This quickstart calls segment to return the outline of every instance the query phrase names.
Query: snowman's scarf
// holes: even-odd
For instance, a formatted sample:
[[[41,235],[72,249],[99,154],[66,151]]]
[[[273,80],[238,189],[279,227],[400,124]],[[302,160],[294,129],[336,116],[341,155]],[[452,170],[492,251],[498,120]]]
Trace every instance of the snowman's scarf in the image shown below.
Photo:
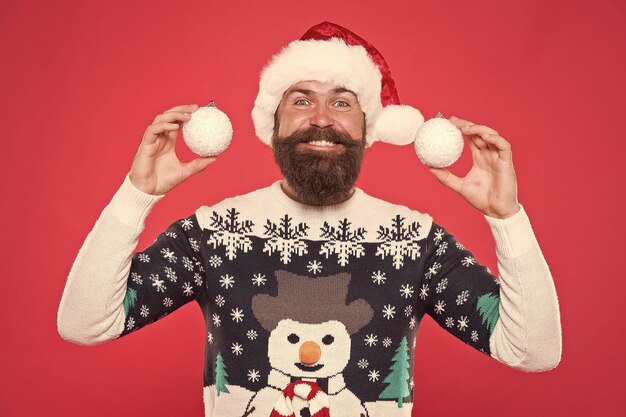
[[[296,417],[292,405],[293,398],[296,396],[308,401],[311,417],[330,417],[328,396],[315,382],[299,380],[289,384],[283,391],[269,417]]]

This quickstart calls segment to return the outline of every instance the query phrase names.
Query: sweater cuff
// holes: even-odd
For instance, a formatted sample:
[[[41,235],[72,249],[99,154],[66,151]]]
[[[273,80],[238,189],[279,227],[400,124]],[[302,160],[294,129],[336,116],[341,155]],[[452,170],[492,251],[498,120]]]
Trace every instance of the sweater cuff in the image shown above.
[[[535,245],[536,239],[526,212],[523,206],[520,204],[520,210],[512,216],[505,219],[500,219],[485,215],[484,216],[490,227],[496,243],[496,253],[508,258],[520,256],[528,251],[531,247]]]
[[[129,178],[129,174],[127,173],[123,183],[113,197],[108,206],[110,213],[121,222],[126,225],[141,228],[147,216],[152,208],[166,194],[160,195],[154,195],[143,192],[134,186]]]

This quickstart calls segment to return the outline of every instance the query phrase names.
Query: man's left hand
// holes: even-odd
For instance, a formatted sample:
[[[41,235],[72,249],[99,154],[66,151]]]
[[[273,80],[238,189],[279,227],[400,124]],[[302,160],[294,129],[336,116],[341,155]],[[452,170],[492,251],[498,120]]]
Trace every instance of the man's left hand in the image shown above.
[[[449,121],[461,130],[463,134],[467,137],[473,160],[473,165],[470,171],[463,177],[457,177],[445,168],[429,168],[439,181],[462,196],[473,206],[488,216],[499,218],[507,218],[518,212],[520,208],[517,198],[517,183],[512,158],[511,145],[492,128],[482,125],[476,125],[469,121],[450,116]]]

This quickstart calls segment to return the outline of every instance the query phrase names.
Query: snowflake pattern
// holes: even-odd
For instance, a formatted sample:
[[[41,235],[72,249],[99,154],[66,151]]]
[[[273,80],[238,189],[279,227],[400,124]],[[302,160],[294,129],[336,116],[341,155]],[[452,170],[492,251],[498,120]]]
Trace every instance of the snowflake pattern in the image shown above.
[[[243,321],[244,315],[243,310],[239,309],[240,308],[236,308],[231,310],[231,314],[232,320],[238,323]]]
[[[322,264],[316,260],[315,260],[308,262],[307,267],[308,271],[314,275],[321,272],[323,267],[322,268]]]
[[[436,244],[438,244],[442,241],[443,235],[443,230],[440,228],[436,230],[434,234],[434,239],[433,239]]]
[[[377,271],[372,274],[372,278],[373,282],[379,285],[385,283],[386,279],[385,273],[380,271]]]
[[[478,332],[476,330],[472,330],[471,335],[471,339],[473,342],[477,342],[478,340]]]
[[[400,269],[404,264],[405,257],[415,260],[421,255],[420,251],[420,247],[417,243],[420,237],[420,231],[421,225],[417,222],[413,222],[405,226],[405,222],[406,218],[399,215],[391,220],[391,227],[379,226],[378,235],[378,239],[383,241],[378,246],[376,250],[375,256],[379,256],[384,260],[386,256],[392,257],[392,263],[395,268]]]
[[[409,321],[409,327],[410,329],[414,329],[416,325],[417,321],[415,316],[412,316]]]
[[[216,305],[221,308],[225,303],[225,298],[221,295],[217,295],[215,298]]]
[[[378,381],[380,376],[379,371],[375,370],[371,370],[368,374],[368,378],[371,382],[375,382]]]
[[[440,293],[443,291],[447,288],[448,281],[447,277],[445,277],[437,284],[436,288],[436,292],[439,293]]]
[[[241,355],[243,352],[243,347],[240,343],[234,342],[231,346],[232,353],[237,356]]]
[[[142,253],[138,255],[139,262],[140,261],[146,263],[150,262],[150,258],[149,255]]]
[[[408,299],[409,298],[413,296],[414,291],[413,286],[412,286],[408,284],[404,284],[406,285],[402,285],[400,290],[401,294],[401,296]]]
[[[472,257],[470,256],[466,256],[461,262],[463,266],[468,267],[472,265],[476,264],[476,260]]]
[[[168,297],[166,297],[165,299],[164,297],[163,304],[164,306],[170,308],[168,307],[172,307],[173,303],[172,299]]]
[[[149,315],[149,309],[147,305],[142,305],[140,311],[140,315],[145,318],[146,317]]]
[[[260,378],[260,372],[254,369],[250,369],[247,374],[248,380],[252,382],[257,382]]]
[[[170,267],[165,267],[164,271],[166,278],[172,282],[176,283],[177,281],[177,275],[175,270],[174,270]]]
[[[469,321],[467,316],[461,316],[459,320],[458,318],[458,323],[457,328],[458,326],[459,330],[463,331],[468,327]]]
[[[386,337],[383,341],[382,343],[385,348],[388,348],[392,343],[392,339],[388,337]]]
[[[429,289],[428,285],[424,284],[423,284],[420,289],[420,293],[419,295],[420,299],[424,300],[427,298]]]
[[[442,264],[438,262],[434,262],[432,266],[428,268],[428,269],[425,275],[426,279],[430,279],[435,275],[436,275],[439,269],[441,269]]]
[[[136,272],[132,272],[131,274],[131,278],[134,283],[138,285],[142,285],[143,283],[143,279],[142,281],[141,275],[137,274]]]
[[[167,288],[164,284],[164,280],[161,280],[157,274],[151,274],[149,278],[152,282],[152,286],[155,287],[156,291],[159,292],[164,292]]]
[[[365,255],[365,250],[364,245],[358,242],[365,239],[366,229],[360,227],[352,231],[351,222],[345,218],[339,221],[339,225],[335,228],[325,221],[321,228],[321,232],[320,236],[328,240],[323,243],[320,250],[320,255],[325,255],[328,260],[329,255],[337,254],[339,266],[345,267],[349,262],[351,256],[359,258]]]
[[[359,359],[358,366],[359,368],[364,369],[368,367],[369,366],[369,362],[365,359],[364,358],[360,360]]]
[[[126,329],[130,331],[131,330],[133,329],[135,325],[135,321],[133,317],[129,317],[129,318],[126,325]]]
[[[435,306],[435,313],[438,314],[442,314],[445,310],[446,303],[442,300],[438,300]]]
[[[192,271],[194,267],[194,263],[188,258],[189,257],[183,256],[182,260],[184,268],[189,271]]]
[[[225,217],[214,211],[211,218],[211,227],[218,229],[210,236],[207,244],[212,245],[215,250],[219,246],[224,246],[226,257],[231,261],[235,259],[239,250],[246,253],[252,250],[252,240],[244,233],[252,233],[253,222],[248,220],[242,221],[238,221],[239,212],[235,208],[227,209]]]
[[[212,316],[212,320],[215,327],[219,327],[221,323],[221,321],[220,317],[217,313],[213,313]]]
[[[264,244],[263,253],[267,252],[269,256],[276,252],[280,253],[280,259],[283,264],[288,264],[292,259],[292,253],[301,256],[308,253],[308,248],[306,242],[302,239],[307,236],[307,231],[310,227],[304,223],[300,223],[297,225],[292,225],[293,219],[286,214],[280,220],[279,225],[268,219],[265,228],[265,235],[270,237]]]
[[[405,307],[405,315],[408,317],[412,314],[413,308],[411,305],[409,305]]]
[[[460,250],[464,250],[466,249],[461,243],[457,242],[456,241],[455,246],[458,247],[456,248]]]
[[[166,233],[165,231],[165,235],[173,239],[176,239],[177,238],[177,234],[176,233],[171,231],[167,231]]]
[[[454,326],[454,321],[452,317],[447,317],[445,323],[446,327],[450,328]]]
[[[202,286],[203,281],[202,277],[203,276],[198,273],[195,273],[194,276],[194,281],[197,286]]]
[[[252,329],[247,332],[247,336],[249,340],[255,340],[258,336],[258,334],[256,330],[255,330]]]
[[[439,256],[443,255],[446,251],[448,246],[448,243],[446,242],[442,242],[438,247],[436,251],[436,255]]]
[[[222,263],[222,261],[221,257],[217,255],[214,255],[209,258],[209,265],[214,268],[215,268],[219,267]]]
[[[187,218],[180,221],[182,228],[186,231],[190,230],[193,226],[193,222],[189,219]]]
[[[209,330],[207,333],[207,341],[211,344],[212,344],[214,340],[213,335]]]
[[[189,238],[188,240],[191,247],[194,252],[199,252],[200,248],[199,243],[193,238]]]
[[[267,280],[265,277],[265,275],[260,273],[257,273],[253,275],[252,281],[253,285],[261,286],[265,284]]]
[[[193,289],[190,283],[189,282],[185,282],[182,287],[183,289],[183,293],[187,296],[192,296],[193,294]]]
[[[378,342],[378,338],[377,336],[373,334],[370,334],[365,337],[365,344],[369,347],[376,346],[377,342]]]
[[[170,263],[176,263],[177,259],[178,259],[174,252],[169,248],[162,248],[160,252],[163,256],[163,258],[167,260]]]
[[[235,283],[234,277],[231,276],[227,274],[220,277],[220,285],[226,289],[232,288],[234,285],[234,281]]]
[[[388,304],[384,306],[383,311],[383,316],[388,320],[394,318],[395,314],[395,306],[390,305],[392,304]]]
[[[469,292],[468,290],[464,290],[457,296],[456,300],[456,304],[459,305],[463,305],[468,300],[469,296]]]

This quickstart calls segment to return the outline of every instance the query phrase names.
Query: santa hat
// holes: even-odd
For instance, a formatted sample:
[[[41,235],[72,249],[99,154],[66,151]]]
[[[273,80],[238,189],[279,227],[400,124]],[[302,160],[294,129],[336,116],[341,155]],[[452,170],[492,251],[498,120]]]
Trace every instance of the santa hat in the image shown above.
[[[366,146],[370,146],[376,140],[397,145],[406,145],[414,142],[417,131],[424,122],[424,118],[419,110],[407,105],[400,105],[397,91],[388,66],[383,57],[371,44],[349,30],[331,22],[323,22],[312,27],[298,40],[291,42],[270,60],[261,73],[259,90],[252,113],[256,134],[262,141],[270,146],[274,127],[274,115],[285,91],[297,82],[313,80],[328,83],[348,89],[356,94],[366,119]]]

